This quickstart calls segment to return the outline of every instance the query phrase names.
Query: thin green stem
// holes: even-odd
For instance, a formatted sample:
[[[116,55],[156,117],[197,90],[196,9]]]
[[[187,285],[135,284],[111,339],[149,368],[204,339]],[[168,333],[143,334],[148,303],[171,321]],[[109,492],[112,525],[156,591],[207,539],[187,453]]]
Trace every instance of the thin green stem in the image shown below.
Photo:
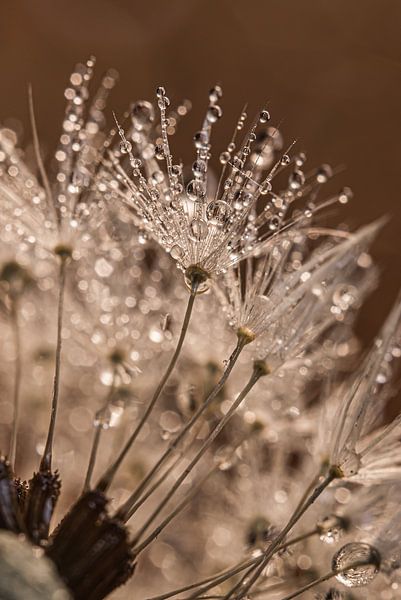
[[[228,600],[238,591],[237,600],[238,600],[248,593],[259,577],[276,551],[277,547],[281,544],[285,537],[290,531],[306,511],[316,500],[336,476],[335,471],[331,470],[320,484],[316,486],[312,492],[302,505],[298,505],[287,524],[269,547],[265,553],[262,561],[256,568],[252,567],[228,593],[223,600]],[[254,571],[252,576],[252,571]]]
[[[233,368],[237,361],[246,343],[244,338],[239,337],[237,344],[230,358],[222,376],[209,395],[187,423],[183,427],[176,437],[170,444],[164,453],[130,496],[121,510],[126,513],[129,520],[137,509],[141,506],[148,496],[148,495],[141,496],[149,483],[165,462],[177,447],[215,399],[227,381]]]
[[[173,485],[163,499],[151,514],[137,534],[133,542],[133,545],[137,544],[149,527],[162,511],[172,497],[206,452],[210,446],[217,437],[236,411],[242,402],[261,376],[267,374],[267,370],[263,371],[259,365],[254,367],[253,372],[248,382],[225,415],[214,428],[204,442],[187,467]],[[127,515],[122,512],[118,511],[117,516],[123,519]]]
[[[62,339],[62,333],[63,311],[65,287],[67,258],[60,257],[59,280],[58,312],[57,317],[57,331],[56,352],[52,400],[50,420],[47,439],[43,456],[40,465],[40,471],[45,472],[51,470],[51,466],[54,434],[58,405],[60,381],[61,363]]]
[[[106,471],[97,484],[96,489],[103,492],[107,491],[111,484],[114,477],[125,457],[133,445],[152,412],[155,405],[176,364],[180,354],[188,328],[197,291],[198,283],[194,282],[192,286],[184,319],[179,339],[176,348],[164,374],[159,383],[142,417],[134,430],[116,459]]]
[[[17,437],[19,418],[19,405],[21,381],[22,364],[21,361],[21,347],[20,332],[18,314],[18,304],[17,297],[11,298],[11,321],[13,333],[15,354],[14,390],[13,391],[13,416],[10,442],[9,459],[13,470],[15,466]]]

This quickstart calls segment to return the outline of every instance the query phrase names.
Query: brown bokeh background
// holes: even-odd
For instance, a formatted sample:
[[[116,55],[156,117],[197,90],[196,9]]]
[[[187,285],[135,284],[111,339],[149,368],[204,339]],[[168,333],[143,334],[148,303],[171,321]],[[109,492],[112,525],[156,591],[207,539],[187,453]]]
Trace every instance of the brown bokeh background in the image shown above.
[[[359,331],[367,338],[379,327],[400,286],[401,230],[400,168],[401,154],[401,0],[152,0],[147,2],[131,0],[2,0],[0,25],[1,121],[20,128],[24,143],[30,139],[27,105],[27,83],[32,82],[41,137],[45,147],[50,148],[56,142],[64,104],[63,91],[73,64],[93,54],[97,57],[99,74],[111,65],[120,72],[120,83],[113,94],[109,108],[121,113],[132,99],[152,98],[156,85],[165,85],[172,100],[191,99],[194,108],[174,140],[175,153],[187,161],[193,156],[191,134],[198,128],[207,100],[207,91],[217,81],[224,87],[223,107],[225,115],[216,128],[215,141],[220,142],[214,153],[222,151],[243,103],[248,100],[250,113],[267,104],[276,122],[282,120],[286,140],[297,138],[300,149],[306,149],[311,164],[325,162],[346,167],[333,184],[336,190],[346,184],[353,188],[356,197],[337,217],[354,227],[388,213],[391,219],[374,247],[374,255],[382,268],[382,287],[369,301],[359,320]]]

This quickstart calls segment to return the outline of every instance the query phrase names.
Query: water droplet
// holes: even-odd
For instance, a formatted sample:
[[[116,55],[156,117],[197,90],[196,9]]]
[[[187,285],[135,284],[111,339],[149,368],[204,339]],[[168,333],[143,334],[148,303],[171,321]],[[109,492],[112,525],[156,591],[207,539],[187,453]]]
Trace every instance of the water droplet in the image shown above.
[[[341,284],[336,287],[333,293],[333,303],[337,306],[343,311],[348,310],[355,302],[357,298],[357,290],[354,286]]]
[[[305,177],[304,173],[300,170],[296,168],[291,174],[289,178],[289,187],[293,190],[297,190],[303,186],[305,182]]]
[[[280,225],[280,221],[279,217],[275,216],[271,218],[269,224],[269,229],[272,231],[276,231],[279,227]]]
[[[171,169],[172,170],[172,174],[177,177],[181,176],[182,172],[182,166],[178,164],[174,165],[173,165]]]
[[[138,101],[132,105],[131,110],[131,115],[134,126],[137,130],[141,130],[145,127],[151,124],[154,120],[154,110],[153,106],[150,102],[146,101]]]
[[[221,225],[225,223],[230,215],[232,211],[230,205],[226,202],[222,200],[217,200],[209,203],[206,210],[206,215],[209,222],[214,225]]]
[[[259,191],[261,195],[266,195],[272,190],[272,186],[271,182],[267,180],[268,181],[264,181],[262,185],[260,186]]]
[[[301,152],[299,154],[295,156],[295,163],[297,167],[302,167],[306,161],[306,157],[305,153]]]
[[[373,580],[379,571],[380,567],[381,559],[379,552],[373,547],[368,544],[364,543],[351,542],[342,547],[334,556],[332,562],[332,566],[333,570],[339,570],[346,569],[336,575],[336,579],[344,585],[348,587],[355,587],[367,585]],[[365,563],[358,566],[351,567],[351,565],[359,563]]]
[[[120,150],[121,154],[128,154],[132,149],[132,144],[128,141],[121,141],[120,144]]]
[[[323,164],[318,170],[316,175],[316,179],[318,183],[325,183],[333,174],[333,172],[331,166],[327,164]]]
[[[208,232],[208,228],[207,224],[204,220],[200,219],[193,219],[190,225],[190,238],[194,240],[194,241],[198,241],[202,240],[206,238]]]
[[[350,200],[352,199],[353,195],[351,188],[347,187],[345,187],[340,191],[339,196],[339,201],[341,204],[345,204]]]
[[[163,160],[164,158],[164,149],[162,145],[161,144],[157,144],[155,147],[155,155],[157,160]]]
[[[188,183],[186,190],[188,198],[194,202],[204,200],[206,193],[205,188],[202,182],[198,180],[193,180]]]
[[[148,235],[146,231],[139,231],[138,236],[138,240],[139,244],[143,245],[147,243],[148,239]]]
[[[219,85],[216,85],[210,90],[209,94],[209,98],[210,102],[215,103],[222,97],[223,91],[222,93],[222,89]]]
[[[131,166],[135,169],[137,169],[141,168],[142,164],[141,160],[137,158],[133,158],[130,162]]]
[[[175,260],[181,260],[184,254],[184,252],[182,248],[177,244],[176,244],[171,248],[170,253],[171,257]]]
[[[194,142],[196,148],[200,149],[208,145],[208,141],[206,132],[202,131],[198,131],[194,136],[193,138]]]
[[[161,171],[156,171],[152,174],[151,179],[153,184],[156,185],[162,183],[164,180],[164,173]]]
[[[222,109],[217,105],[213,105],[208,108],[207,112],[206,117],[209,122],[210,123],[214,123],[219,119],[221,118],[222,114]]]
[[[334,514],[333,514],[322,519],[317,522],[317,527],[320,540],[327,544],[332,544],[338,541],[343,533],[346,529],[347,525],[346,521],[342,518]]]
[[[201,178],[206,172],[207,166],[205,161],[201,160],[198,160],[193,163],[192,169],[195,177],[197,177]]]
[[[271,118],[270,113],[266,110],[262,110],[259,117],[259,122],[265,124],[263,123],[267,123],[270,119]]]

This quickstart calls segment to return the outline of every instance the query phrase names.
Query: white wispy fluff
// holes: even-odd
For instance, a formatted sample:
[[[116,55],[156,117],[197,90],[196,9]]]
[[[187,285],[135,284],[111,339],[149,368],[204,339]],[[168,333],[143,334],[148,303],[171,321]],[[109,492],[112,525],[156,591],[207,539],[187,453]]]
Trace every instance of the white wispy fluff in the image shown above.
[[[389,425],[380,426],[387,402],[394,389],[391,377],[397,360],[401,355],[401,303],[400,298],[393,308],[372,348],[356,374],[336,391],[336,410],[332,412],[332,419],[325,419],[326,429],[324,436],[330,442],[327,446],[330,464],[338,469],[340,475],[350,480],[368,484],[397,481],[401,474],[401,447],[400,443],[401,423],[401,415],[397,416]]]

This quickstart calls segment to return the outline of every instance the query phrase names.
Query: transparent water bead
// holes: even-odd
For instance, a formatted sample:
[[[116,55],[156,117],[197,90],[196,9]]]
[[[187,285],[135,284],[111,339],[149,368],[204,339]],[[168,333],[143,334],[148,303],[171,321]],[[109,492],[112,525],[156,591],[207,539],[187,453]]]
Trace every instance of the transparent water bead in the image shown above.
[[[208,231],[207,223],[201,219],[193,219],[190,225],[190,238],[195,241],[199,241],[206,238]]]
[[[206,210],[206,215],[209,222],[214,225],[222,225],[229,217],[231,213],[231,209],[230,205],[226,202],[222,200],[217,200],[209,203]]]
[[[270,113],[266,110],[262,110],[259,116],[259,119],[260,123],[267,123],[270,119]]]
[[[338,541],[343,533],[347,528],[347,522],[341,517],[337,515],[333,514],[322,519],[317,522],[317,527],[319,535],[320,540],[327,544],[332,544]]]
[[[352,542],[343,546],[334,556],[332,560],[332,570],[344,570],[336,575],[336,579],[344,585],[348,587],[356,587],[368,585],[375,577],[379,572],[381,560],[379,552],[372,546],[365,543]],[[351,566],[359,563],[363,563],[358,566]]]
[[[133,123],[137,130],[141,130],[145,127],[149,126],[153,122],[155,117],[153,105],[150,102],[141,100],[133,104],[131,108],[131,115]]]

